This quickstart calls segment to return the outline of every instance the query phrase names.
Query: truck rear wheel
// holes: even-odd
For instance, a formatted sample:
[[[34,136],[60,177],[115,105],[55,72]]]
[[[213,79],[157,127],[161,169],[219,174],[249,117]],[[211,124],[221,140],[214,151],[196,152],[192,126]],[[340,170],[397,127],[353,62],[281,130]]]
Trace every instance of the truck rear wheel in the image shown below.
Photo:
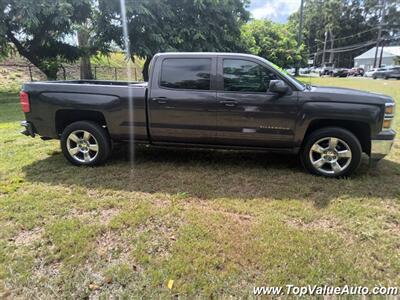
[[[78,121],[67,126],[64,130],[61,136],[61,148],[64,155],[73,165],[81,165],[92,166],[100,164],[106,160],[109,157],[111,149],[109,136],[105,129],[95,122],[89,121]]]
[[[347,176],[354,172],[359,166],[361,162],[362,148],[356,136],[346,129],[335,127],[326,127],[312,132],[307,138],[301,152],[301,160],[304,167],[311,173],[318,175],[329,177],[342,177]]]

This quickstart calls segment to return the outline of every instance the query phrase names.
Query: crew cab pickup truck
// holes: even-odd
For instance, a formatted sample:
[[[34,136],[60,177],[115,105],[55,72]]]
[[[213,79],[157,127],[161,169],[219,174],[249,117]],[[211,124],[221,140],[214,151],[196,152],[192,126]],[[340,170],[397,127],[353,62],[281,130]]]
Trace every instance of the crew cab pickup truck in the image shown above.
[[[395,137],[395,132],[392,128],[395,104],[391,97],[357,90],[329,87],[321,87],[305,85],[276,69],[265,59],[253,55],[226,53],[160,53],[151,60],[149,82],[92,81],[82,80],[73,81],[33,82],[24,84],[20,96],[21,103],[26,119],[22,124],[25,128],[23,134],[34,137],[38,135],[45,139],[60,139],[63,153],[70,162],[76,165],[96,165],[105,161],[110,154],[113,142],[132,141],[153,145],[164,146],[203,147],[233,149],[252,149],[299,154],[303,165],[309,172],[329,177],[348,176],[360,165],[362,151],[373,160],[379,160],[388,154]]]

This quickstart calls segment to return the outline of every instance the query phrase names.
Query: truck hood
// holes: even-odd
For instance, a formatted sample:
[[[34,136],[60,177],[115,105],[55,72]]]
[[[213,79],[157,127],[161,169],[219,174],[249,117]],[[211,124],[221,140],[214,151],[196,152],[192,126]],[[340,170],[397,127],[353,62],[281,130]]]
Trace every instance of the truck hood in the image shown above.
[[[320,101],[345,102],[355,103],[372,104],[381,105],[387,102],[393,102],[392,98],[388,96],[376,93],[358,90],[354,89],[333,87],[319,86],[312,86],[310,90],[306,90],[308,96],[314,101]]]

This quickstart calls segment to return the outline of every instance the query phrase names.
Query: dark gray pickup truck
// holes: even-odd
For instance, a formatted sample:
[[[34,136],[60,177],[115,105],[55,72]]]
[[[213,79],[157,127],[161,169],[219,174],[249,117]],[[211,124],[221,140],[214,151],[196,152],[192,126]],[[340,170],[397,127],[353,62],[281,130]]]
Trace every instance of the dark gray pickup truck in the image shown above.
[[[308,86],[274,68],[269,62],[259,57],[245,54],[219,53],[163,53],[155,55],[150,65],[150,78],[149,83],[109,81],[82,81],[31,82],[23,85],[20,97],[26,120],[22,124],[26,129],[22,132],[33,137],[37,134],[44,139],[60,139],[63,153],[70,162],[77,165],[96,165],[105,161],[110,154],[112,142],[127,141],[134,139],[135,143],[144,143],[153,145],[237,149],[255,149],[299,154],[305,168],[315,174],[331,177],[347,176],[360,165],[362,151],[377,161],[387,155],[395,139],[395,132],[392,128],[395,104],[393,99],[387,96],[350,89]]]

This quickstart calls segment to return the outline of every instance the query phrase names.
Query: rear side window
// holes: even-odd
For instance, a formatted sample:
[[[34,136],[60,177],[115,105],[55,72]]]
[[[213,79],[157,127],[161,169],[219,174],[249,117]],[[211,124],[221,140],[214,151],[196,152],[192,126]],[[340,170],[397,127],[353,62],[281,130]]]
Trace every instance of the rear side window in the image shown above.
[[[163,87],[178,89],[208,90],[210,89],[211,59],[205,58],[173,58],[169,59],[165,59],[162,64],[161,71],[161,81],[160,85]]]

